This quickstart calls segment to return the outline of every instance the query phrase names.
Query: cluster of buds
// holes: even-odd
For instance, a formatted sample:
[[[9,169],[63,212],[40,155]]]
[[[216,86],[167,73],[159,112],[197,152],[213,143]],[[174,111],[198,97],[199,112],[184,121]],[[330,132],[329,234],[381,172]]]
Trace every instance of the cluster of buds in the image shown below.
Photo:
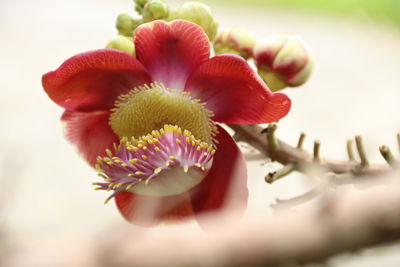
[[[297,36],[293,34],[282,34],[270,37],[259,42],[257,42],[251,34],[238,26],[228,30],[222,30],[216,37],[213,43],[214,50],[217,55],[226,53],[237,54],[247,60],[253,58],[258,69],[258,73],[272,91],[278,91],[287,87],[295,87],[304,84],[308,79],[311,73],[313,66],[313,61],[309,50],[306,44]]]
[[[218,23],[214,18],[208,6],[203,3],[197,2],[187,2],[177,9],[174,10],[169,8],[167,4],[164,0],[134,0],[135,5],[135,9],[141,18],[136,19],[125,13],[121,14],[117,17],[116,26],[119,34],[111,40],[106,46],[108,48],[114,48],[128,53],[131,55],[135,55],[135,49],[132,40],[136,28],[142,24],[156,20],[173,21],[171,20],[179,19],[192,22],[200,26],[207,35],[210,41],[214,40],[218,30]]]
[[[311,73],[313,66],[313,61],[309,50],[306,44],[297,36],[293,34],[282,34],[270,37],[256,44],[253,51],[253,55],[258,69],[259,74],[272,91],[277,91],[289,86],[290,87],[295,87],[304,84],[308,79]]]
[[[311,73],[313,66],[313,61],[306,44],[297,36],[293,34],[282,34],[270,37],[261,41],[257,42],[251,33],[240,27],[236,27],[229,29],[224,29],[218,33],[218,24],[214,18],[209,8],[206,4],[198,2],[186,2],[178,8],[173,10],[169,8],[165,0],[134,0],[135,4],[135,9],[141,16],[141,18],[136,19],[127,14],[120,14],[117,19],[116,26],[118,32],[118,36],[114,38],[108,43],[106,47],[120,50],[128,53],[131,55],[135,55],[135,49],[132,40],[136,28],[143,23],[159,20],[171,21],[177,19],[186,20],[194,23],[200,26],[213,44],[216,55],[228,53],[236,54],[242,57],[246,60],[254,59],[258,73],[272,91],[278,91],[287,87],[295,87],[304,84],[308,79]]]

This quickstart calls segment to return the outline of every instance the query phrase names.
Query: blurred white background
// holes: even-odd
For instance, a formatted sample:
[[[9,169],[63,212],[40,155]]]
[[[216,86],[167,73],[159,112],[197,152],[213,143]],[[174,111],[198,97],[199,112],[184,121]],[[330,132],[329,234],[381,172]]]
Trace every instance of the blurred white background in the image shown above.
[[[73,236],[87,238],[117,227],[128,225],[119,214],[113,203],[102,204],[108,194],[94,191],[91,183],[97,179],[96,174],[76,153],[73,147],[64,140],[59,119],[63,110],[50,101],[41,86],[41,76],[48,71],[55,69],[66,59],[79,52],[103,47],[116,33],[114,26],[117,15],[124,12],[134,14],[132,0],[71,0],[67,1],[55,0],[24,1],[20,0],[0,0],[0,224],[5,235],[27,242],[38,239],[67,238]],[[311,46],[315,60],[315,70],[310,80],[305,86],[284,91],[292,98],[293,108],[287,117],[281,121],[277,136],[294,145],[301,131],[305,131],[308,135],[305,146],[310,149],[314,138],[322,141],[321,155],[345,160],[345,140],[357,134],[362,134],[371,161],[383,162],[378,153],[378,145],[388,144],[396,151],[395,134],[400,131],[399,101],[400,93],[398,82],[400,63],[400,35],[398,30],[389,25],[381,24],[367,17],[351,18],[330,17],[322,14],[299,12],[295,10],[255,8],[208,2],[221,27],[244,26],[259,39],[278,32],[296,32]],[[266,184],[263,179],[270,165],[263,165],[264,160],[249,161],[249,177],[250,199],[248,212],[271,213],[270,205],[277,197],[286,198],[300,194],[310,187],[307,178],[296,174],[273,185]],[[399,247],[365,253],[369,256],[347,259],[339,266],[400,266]],[[166,1],[174,6],[179,4],[175,1]],[[251,158],[251,151],[246,151],[246,157]]]

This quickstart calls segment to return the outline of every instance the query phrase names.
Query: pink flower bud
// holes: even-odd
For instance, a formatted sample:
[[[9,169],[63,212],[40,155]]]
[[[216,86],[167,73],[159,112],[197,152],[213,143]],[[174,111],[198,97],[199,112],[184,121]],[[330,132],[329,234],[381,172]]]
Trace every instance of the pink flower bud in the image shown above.
[[[288,86],[293,87],[299,86],[306,82],[311,73],[313,66],[313,61],[309,50],[307,46],[299,37],[294,34],[280,34],[263,40],[255,45],[253,52],[259,75],[263,78],[272,91],[278,91]]]
[[[217,55],[219,54],[230,53],[237,54],[241,56],[246,59],[248,59],[252,57],[254,47],[256,42],[253,36],[245,30],[239,27],[235,27],[231,29],[225,29],[220,32],[216,37],[214,41],[214,48]]]

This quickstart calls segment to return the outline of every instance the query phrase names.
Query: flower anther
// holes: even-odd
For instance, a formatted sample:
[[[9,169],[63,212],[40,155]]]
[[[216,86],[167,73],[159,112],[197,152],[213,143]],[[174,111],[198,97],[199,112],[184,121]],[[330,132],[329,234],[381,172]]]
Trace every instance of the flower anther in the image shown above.
[[[114,190],[114,193],[109,199],[121,191],[126,191],[138,194],[154,196],[167,196],[180,194],[192,188],[201,182],[211,168],[213,160],[213,156],[216,151],[214,146],[196,139],[190,131],[181,129],[180,127],[171,125],[166,125],[158,131],[153,130],[150,134],[137,138],[122,138],[120,144],[114,146],[114,151],[107,150],[107,157],[98,157],[96,167],[100,176],[104,178],[106,182],[100,183],[95,183],[98,190]]]

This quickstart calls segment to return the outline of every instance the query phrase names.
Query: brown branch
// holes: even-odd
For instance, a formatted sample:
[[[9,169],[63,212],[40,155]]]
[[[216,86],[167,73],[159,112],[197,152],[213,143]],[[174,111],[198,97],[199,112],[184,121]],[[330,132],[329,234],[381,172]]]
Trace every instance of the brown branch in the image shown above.
[[[315,166],[316,162],[313,161],[314,155],[306,151],[290,145],[276,138],[276,141],[278,145],[276,149],[270,149],[268,138],[262,132],[263,128],[257,125],[242,125],[239,124],[235,125],[227,125],[232,129],[240,136],[240,141],[246,142],[274,161],[280,162],[281,164],[286,165],[290,163],[295,164],[299,169],[299,171],[306,170],[310,167]],[[378,175],[390,171],[391,169],[388,165],[380,164],[370,164],[366,167],[366,158],[364,158],[363,164],[355,161],[336,160],[324,158],[320,158],[318,166],[336,174],[351,173],[358,176],[361,175]],[[360,145],[362,140],[358,140]]]
[[[376,187],[366,191],[345,193],[334,193],[325,197],[322,201],[308,208],[303,209],[297,213],[288,213],[274,218],[264,219],[251,218],[235,223],[227,222],[225,218],[218,222],[214,231],[205,234],[199,233],[189,235],[179,230],[171,232],[167,231],[161,231],[149,236],[143,240],[139,239],[137,234],[122,237],[122,243],[132,239],[131,246],[118,246],[105,255],[113,255],[110,262],[112,267],[143,266],[213,266],[217,267],[234,266],[284,266],[302,264],[324,260],[330,256],[346,251],[353,251],[369,246],[383,243],[400,239],[400,182],[390,181],[386,186]],[[153,257],[149,255],[158,255]]]
[[[12,264],[29,260],[29,266],[119,267],[140,266],[172,266],[176,267],[193,266],[225,267],[232,266],[291,266],[322,261],[341,252],[356,251],[366,247],[400,240],[400,181],[381,179],[380,186],[361,191],[335,192],[324,196],[320,201],[291,213],[281,213],[276,217],[260,218],[259,214],[238,221],[226,214],[220,218],[214,218],[208,233],[185,227],[164,227],[151,230],[136,228],[126,229],[103,235],[101,245],[94,241],[75,239],[75,241],[58,239],[32,242],[28,245],[25,237],[22,250],[14,243],[14,250],[8,250],[5,258],[0,259],[2,266],[20,266]],[[19,257],[20,261],[11,258]]]

